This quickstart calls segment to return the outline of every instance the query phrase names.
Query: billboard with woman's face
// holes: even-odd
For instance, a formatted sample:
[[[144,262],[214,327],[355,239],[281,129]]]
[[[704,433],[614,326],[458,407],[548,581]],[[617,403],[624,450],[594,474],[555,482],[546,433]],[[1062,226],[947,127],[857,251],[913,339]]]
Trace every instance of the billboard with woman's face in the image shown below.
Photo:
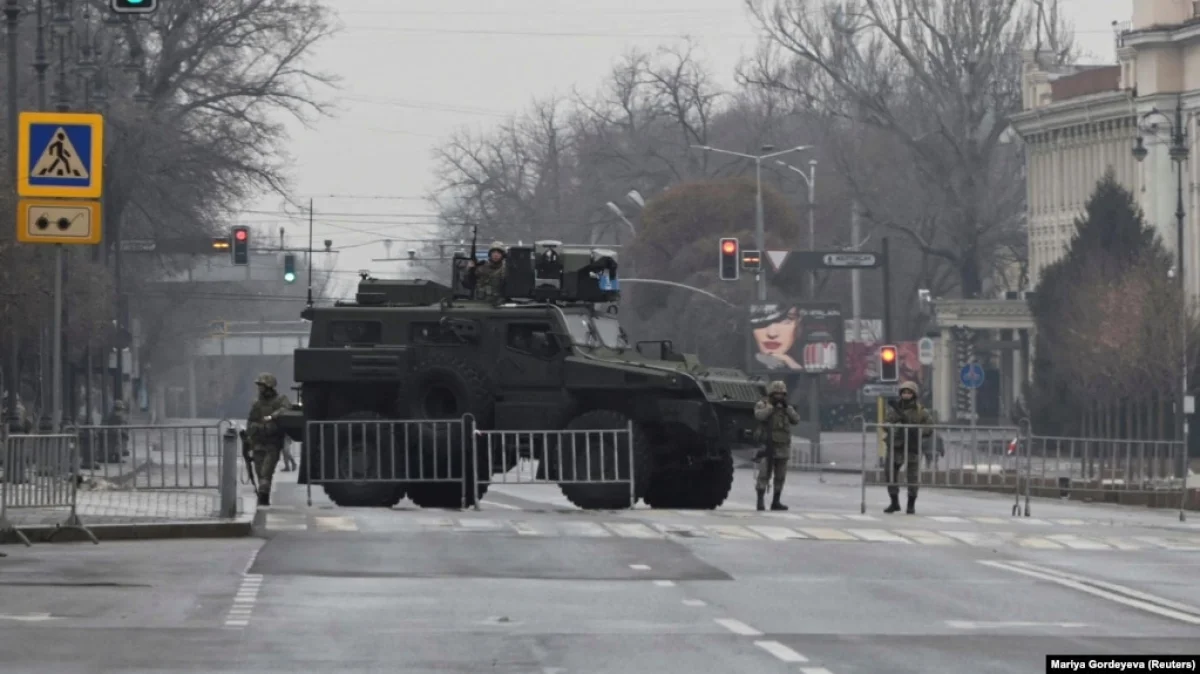
[[[750,306],[749,329],[751,334],[747,372],[757,374],[789,372],[800,373],[832,373],[840,371],[843,362],[844,324],[840,305],[835,303],[806,303],[791,303],[754,304]]]

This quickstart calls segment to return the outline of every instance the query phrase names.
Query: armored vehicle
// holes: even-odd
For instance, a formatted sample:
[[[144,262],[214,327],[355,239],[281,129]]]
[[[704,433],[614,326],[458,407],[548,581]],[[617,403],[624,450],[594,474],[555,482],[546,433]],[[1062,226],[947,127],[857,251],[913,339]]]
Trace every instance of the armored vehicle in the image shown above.
[[[455,254],[451,286],[424,280],[379,280],[363,275],[355,301],[304,310],[312,325],[309,346],[295,351],[294,378],[301,388],[301,407],[278,417],[281,426],[293,440],[303,442],[305,420],[451,419],[471,414],[480,430],[626,429],[632,421],[632,451],[610,452],[606,461],[629,464],[605,467],[627,476],[632,466],[634,494],[653,508],[713,509],[723,503],[731,487],[734,469],[731,449],[753,437],[753,405],[765,392],[765,382],[736,370],[705,367],[695,356],[677,353],[669,340],[630,343],[618,320],[619,284],[615,252],[548,241],[508,248],[502,301],[472,300],[471,255]],[[322,483],[327,495],[340,506],[392,506],[406,495],[421,507],[459,507],[463,485],[414,481],[387,483],[343,481]],[[625,484],[580,484],[540,464],[539,475],[558,484],[567,499],[584,509],[617,509],[631,506],[628,479]],[[322,484],[321,475],[337,475],[338,466],[316,466],[317,447],[305,446],[301,454],[300,483]],[[474,455],[478,464],[509,471],[530,449],[506,447],[499,458]],[[481,497],[488,486],[485,477],[469,488],[468,504]],[[376,456],[378,448],[360,446],[353,450]]]

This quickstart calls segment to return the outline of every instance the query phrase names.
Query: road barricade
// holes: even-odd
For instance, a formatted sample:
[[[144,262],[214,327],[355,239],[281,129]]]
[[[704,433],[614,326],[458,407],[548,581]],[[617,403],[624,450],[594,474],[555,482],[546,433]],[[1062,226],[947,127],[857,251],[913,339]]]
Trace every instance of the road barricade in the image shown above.
[[[193,425],[113,425],[83,426],[78,428],[81,466],[84,477],[112,489],[135,489],[140,490],[163,489],[216,489],[220,488],[223,438],[230,421]]]
[[[327,492],[341,485],[354,488],[361,498],[373,501],[372,505],[395,505],[406,493],[416,502],[427,507],[466,507],[479,496],[478,491],[469,497],[468,481],[473,482],[474,471],[466,469],[467,459],[471,454],[473,420],[469,415],[460,419],[424,420],[352,419],[307,421],[303,448],[308,487],[308,504],[312,505],[312,485],[324,486]]]
[[[77,512],[77,497],[80,480],[78,435],[74,433],[55,434],[10,434],[5,437],[3,445],[3,473],[0,477],[0,538],[11,532],[26,545],[30,545],[29,539],[10,518],[18,512],[38,511],[44,513],[51,511],[66,511],[51,537],[64,529],[79,529],[94,542],[99,543],[92,532],[82,524]]]
[[[635,460],[634,434],[631,422],[623,428],[607,429],[528,430],[478,430],[471,419],[471,429],[474,441],[476,479],[480,484],[525,485],[557,485],[573,503],[588,502],[625,503],[630,507],[636,504]]]
[[[1026,454],[1028,433],[1015,426],[962,426],[938,424],[917,425],[864,423],[862,437],[863,478],[861,511],[866,511],[866,487],[870,485],[943,489],[964,489],[1013,494],[1012,515],[1019,515],[1022,490],[1027,484],[1023,477],[1027,472],[1028,458]],[[872,453],[877,460],[871,465]]]
[[[1073,499],[1164,508],[1186,507],[1187,479],[1184,445],[1178,441],[1137,440],[1042,436],[1035,436],[1029,438],[1027,473],[1030,485],[1029,490],[1033,496]]]

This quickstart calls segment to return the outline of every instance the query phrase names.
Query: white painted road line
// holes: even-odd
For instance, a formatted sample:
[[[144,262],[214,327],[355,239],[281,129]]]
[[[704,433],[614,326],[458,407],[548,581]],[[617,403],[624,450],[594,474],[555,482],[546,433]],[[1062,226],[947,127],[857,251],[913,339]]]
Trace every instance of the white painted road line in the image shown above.
[[[225,620],[225,626],[230,627],[244,627],[248,625],[249,621],[245,620]]]
[[[645,525],[637,523],[617,523],[605,523],[606,527],[614,531],[617,535],[622,537],[651,539],[654,538],[663,538],[662,534]]]
[[[1100,588],[1152,603],[1196,616],[1200,616],[1200,609],[1184,604],[1163,598],[1131,588],[1106,581],[1078,576],[1067,572],[1045,567],[1022,561],[1010,562],[1016,566],[1071,580],[1078,580]]]
[[[911,542],[904,538],[885,530],[875,529],[847,529],[846,531],[866,541],[873,542],[885,542],[911,544]]]
[[[489,500],[482,500],[481,503],[486,506],[493,506],[498,507],[503,509],[514,510],[519,510],[523,509],[520,507]]]
[[[918,543],[924,545],[955,545],[956,541],[932,531],[911,529],[896,530],[896,533],[907,537],[914,540]]]
[[[647,571],[651,569],[651,567],[647,565],[643,564],[630,564],[629,566],[632,570],[643,571]]]
[[[715,622],[735,634],[746,636],[762,636],[763,633],[738,620],[730,619],[714,619]]]
[[[822,667],[807,667],[800,669],[801,674],[834,674],[829,670]]]
[[[839,530],[824,528],[800,528],[798,530],[819,540],[846,541],[856,541],[857,539],[849,534]]]
[[[685,599],[681,601],[685,605],[693,607],[701,607],[707,605],[704,601],[696,599]]]
[[[777,641],[754,641],[755,645],[773,655],[778,659],[784,662],[796,663],[799,662],[808,662],[807,658],[781,643]]]
[[[671,587],[675,585],[674,581],[666,580],[657,580],[653,582],[656,586],[663,587]]]
[[[753,525],[748,525],[747,528],[768,539],[777,541],[790,540],[802,540],[808,537],[785,527]]]
[[[1065,574],[1049,573],[1040,568],[1024,568],[1014,563],[986,560],[980,560],[981,564],[995,568],[1025,575],[1042,580],[1054,583],[1108,600],[1155,614],[1164,617],[1194,625],[1200,625],[1200,611],[1193,615],[1166,606],[1180,605],[1127,588],[1120,589],[1121,594],[1097,587],[1101,582],[1079,576]],[[1137,595],[1150,598],[1157,603],[1131,598]],[[1108,583],[1102,583],[1106,586],[1119,587]]]

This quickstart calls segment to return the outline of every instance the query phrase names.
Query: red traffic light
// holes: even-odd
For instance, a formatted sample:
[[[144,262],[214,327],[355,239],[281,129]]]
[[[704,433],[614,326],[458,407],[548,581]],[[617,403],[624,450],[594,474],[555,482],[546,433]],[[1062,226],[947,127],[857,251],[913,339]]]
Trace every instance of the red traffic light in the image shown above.
[[[248,235],[247,231],[243,229],[239,229],[235,231],[235,238],[239,241],[244,241],[247,239]]]
[[[880,357],[885,362],[890,363],[896,360],[896,352],[894,348],[886,347],[881,350]]]
[[[733,255],[737,250],[737,245],[735,241],[731,240],[725,240],[722,244],[722,252],[727,255]]]

